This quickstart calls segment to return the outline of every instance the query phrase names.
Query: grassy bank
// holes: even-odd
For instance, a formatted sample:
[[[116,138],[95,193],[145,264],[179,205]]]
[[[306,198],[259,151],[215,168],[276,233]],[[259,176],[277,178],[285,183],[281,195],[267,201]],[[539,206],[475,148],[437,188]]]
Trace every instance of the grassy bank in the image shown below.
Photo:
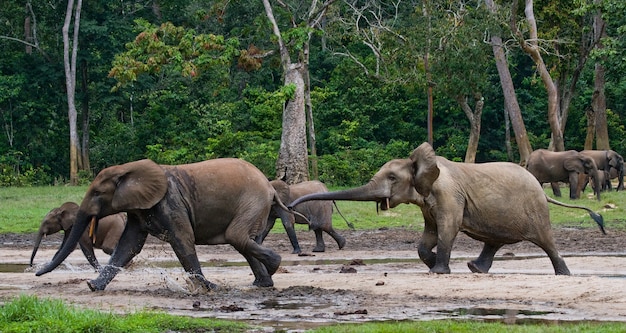
[[[170,315],[166,313],[142,311],[122,315],[88,309],[83,309],[67,304],[60,300],[42,299],[32,296],[22,296],[5,302],[0,308],[0,333],[63,333],[86,332],[126,333],[175,332],[187,333],[204,332],[250,332],[265,331],[241,323],[207,318],[193,318]],[[326,326],[310,331],[321,333],[331,332],[336,333],[423,332],[455,332],[462,333],[485,332],[538,333],[585,332],[624,332],[624,325],[620,323],[560,323],[556,325],[533,324],[515,325],[457,320],[438,320],[436,321],[394,321],[359,324],[346,324]]]
[[[49,210],[67,201],[80,202],[88,187],[84,186],[75,187],[59,186],[57,187],[18,187],[0,188],[0,233],[27,233],[36,231],[42,219]],[[412,205],[401,205],[391,210],[377,213],[375,202],[359,202],[339,201],[337,204],[341,213],[358,229],[364,230],[369,229],[403,227],[416,230],[422,230],[423,218],[419,207]],[[602,193],[602,201],[596,201],[588,192],[580,200],[569,200],[567,189],[563,189],[563,197],[557,199],[565,203],[585,206],[603,215],[607,229],[626,229],[626,191]],[[552,223],[556,227],[597,228],[595,224],[585,211],[557,206],[550,205]],[[336,229],[348,229],[347,223],[336,212],[333,216],[333,224]],[[284,232],[281,223],[277,221],[273,232]],[[551,190],[547,188],[546,193],[552,197]],[[306,225],[297,227],[306,230]]]

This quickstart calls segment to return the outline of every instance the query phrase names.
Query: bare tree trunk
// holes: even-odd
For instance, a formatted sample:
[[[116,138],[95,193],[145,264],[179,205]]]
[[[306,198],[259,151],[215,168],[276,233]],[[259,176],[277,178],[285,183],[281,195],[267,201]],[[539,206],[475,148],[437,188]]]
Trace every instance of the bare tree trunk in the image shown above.
[[[476,93],[475,98],[475,106],[473,112],[469,104],[466,96],[457,96],[456,99],[470,122],[470,134],[465,157],[465,163],[474,163],[479,142],[481,125],[481,117],[484,104],[484,99],[480,93]]]
[[[83,61],[81,65],[81,87],[83,92],[82,105],[82,155],[80,159],[82,162],[81,170],[86,171],[90,171],[89,144],[90,137],[89,132],[89,122],[90,118],[89,107],[89,101],[88,80],[87,76],[88,72],[86,61]]]
[[[285,103],[282,120],[283,126],[280,149],[276,167],[277,179],[284,179],[289,184],[299,183],[308,180],[308,161],[306,139],[306,119],[304,109],[305,91],[301,65],[297,64],[291,64],[285,75],[285,85],[293,84],[296,88],[293,97]]]
[[[521,109],[516,98],[514,85],[508,68],[508,64],[504,50],[501,37],[496,35],[492,35],[491,42],[495,60],[499,75],[505,101],[505,108],[509,113],[511,124],[514,132],[520,155],[520,165],[525,166],[532,149],[521,114]],[[493,0],[485,0],[488,9],[494,14],[496,13],[496,8]]]
[[[276,175],[278,179],[283,179],[289,184],[293,184],[308,180],[308,160],[306,140],[305,88],[305,78],[301,72],[307,68],[302,64],[292,64],[288,49],[283,40],[277,23],[274,17],[272,8],[268,0],[263,0],[264,7],[268,18],[272,25],[273,32],[277,39],[281,59],[281,63],[284,73],[284,82],[285,86],[293,84],[296,88],[293,97],[285,103],[283,111],[281,143],[278,158],[276,162]]]
[[[595,127],[596,149],[601,150],[606,150],[610,149],[607,123],[606,110],[605,81],[605,69],[600,60],[595,63],[594,80],[594,90],[592,102],[592,106],[595,117]],[[605,24],[599,11],[594,15],[594,34],[597,38],[599,40],[606,35]],[[602,42],[598,42],[597,48],[603,48]]]
[[[512,162],[514,159],[513,152],[511,144],[510,129],[510,123],[509,114],[505,107],[503,110],[504,111],[505,131],[505,144],[507,155],[508,161]]]
[[[550,127],[555,151],[564,151],[564,143],[563,134],[559,118],[560,114],[558,92],[557,88],[542,58],[538,44],[538,38],[536,21],[534,15],[533,0],[526,0],[525,5],[525,13],[528,29],[529,27],[529,37],[527,41],[513,20],[511,26],[518,38],[522,48],[533,60],[546,89],[548,97],[548,120]],[[511,15],[514,17],[516,10],[515,11],[517,1],[515,0]]]
[[[78,43],[78,37],[82,0],[78,0],[74,8],[74,0],[68,0],[64,25],[62,31],[63,35],[64,53],[64,62],[67,92],[68,113],[70,136],[70,185],[77,185],[78,181],[78,158],[80,150],[77,129],[77,112],[75,102],[76,63]],[[73,11],[74,13],[74,27],[72,45],[72,50],[71,59],[69,50],[70,46],[69,35],[69,30],[72,19]]]
[[[594,141],[595,133],[595,117],[593,107],[589,106],[585,112],[587,120],[586,135],[584,145],[584,150],[592,150]],[[592,97],[592,101],[596,98],[594,97],[596,96]]]

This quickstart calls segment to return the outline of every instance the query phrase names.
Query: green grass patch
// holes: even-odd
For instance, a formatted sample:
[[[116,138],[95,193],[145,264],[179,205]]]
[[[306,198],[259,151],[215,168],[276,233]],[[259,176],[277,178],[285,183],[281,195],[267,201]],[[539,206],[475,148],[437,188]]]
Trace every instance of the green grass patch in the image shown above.
[[[436,320],[434,321],[420,321],[386,322],[359,324],[346,324],[327,326],[312,331],[316,333],[409,333],[449,333],[453,332],[466,333],[480,332],[483,333],[498,333],[502,332],[515,333],[549,333],[596,332],[611,333],[624,332],[626,326],[622,323],[559,323],[558,325],[550,324],[529,324],[513,325],[498,323],[490,323],[474,321]]]
[[[0,233],[28,233],[37,231],[41,221],[49,210],[67,201],[74,201],[79,203],[87,190],[87,186],[52,186],[48,187],[0,187]],[[358,230],[368,230],[384,228],[396,228],[400,227],[418,231],[423,230],[424,219],[418,206],[403,204],[391,210],[377,212],[375,202],[336,201],[339,209],[344,216]],[[604,218],[607,230],[626,230],[626,191],[620,191],[602,192],[602,201],[597,201],[586,192],[580,200],[570,200],[568,191],[566,187],[562,191],[563,197],[555,199],[565,203],[584,206],[602,214]],[[598,228],[587,212],[579,209],[572,209],[549,204],[553,226],[558,227],[589,228]],[[333,217],[333,226],[339,230],[345,230],[349,228],[345,221],[335,210]],[[284,233],[284,228],[278,219],[272,233]],[[297,225],[296,230],[307,230],[309,226],[303,225]],[[553,198],[551,189],[546,188],[546,193]],[[341,188],[333,188],[330,190],[338,190]]]
[[[122,333],[180,332],[244,332],[251,328],[244,324],[230,321],[201,318],[194,318],[170,315],[165,313],[143,311],[122,315],[88,309],[82,309],[67,304],[60,300],[46,299],[40,299],[34,296],[21,296],[10,300],[0,307],[0,332],[7,333],[37,332],[64,333],[83,332]]]

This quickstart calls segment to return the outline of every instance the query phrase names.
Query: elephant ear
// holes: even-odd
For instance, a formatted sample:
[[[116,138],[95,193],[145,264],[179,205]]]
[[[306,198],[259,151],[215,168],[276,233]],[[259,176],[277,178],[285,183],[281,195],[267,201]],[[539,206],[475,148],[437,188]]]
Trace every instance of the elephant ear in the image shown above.
[[[67,202],[60,206],[61,207],[56,208],[54,214],[59,218],[61,226],[63,230],[68,230],[72,227],[74,223],[76,218],[77,212],[79,208],[77,204],[73,202]]]
[[[585,173],[584,162],[583,158],[582,156],[578,156],[576,157],[568,158],[564,160],[564,168],[569,171],[574,171],[580,173]]]
[[[439,176],[440,170],[437,165],[436,159],[436,155],[432,147],[427,143],[423,143],[412,152],[410,159],[413,164],[413,184],[417,192],[423,196],[428,197],[432,189],[432,185]]]
[[[167,190],[167,179],[163,170],[160,166],[151,160],[147,159],[128,163],[120,166],[120,172],[118,173],[117,186],[114,193],[111,204],[113,208],[119,211],[125,211],[137,209],[147,209],[153,207],[164,197]]]

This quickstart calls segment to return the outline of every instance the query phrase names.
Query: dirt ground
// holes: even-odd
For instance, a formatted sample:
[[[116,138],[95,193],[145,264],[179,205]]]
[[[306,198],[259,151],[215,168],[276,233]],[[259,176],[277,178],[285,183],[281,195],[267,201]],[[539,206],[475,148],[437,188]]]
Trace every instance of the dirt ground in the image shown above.
[[[243,257],[229,246],[197,246],[205,277],[221,286],[218,292],[200,293],[191,286],[168,244],[151,238],[137,258],[110,283],[104,292],[90,292],[85,281],[97,277],[80,250],[75,251],[57,270],[40,277],[33,275],[36,269],[52,258],[62,237],[51,236],[45,240],[37,255],[34,268],[27,267],[31,252],[33,235],[0,235],[0,298],[22,294],[59,298],[80,306],[118,312],[124,312],[141,309],[154,309],[176,314],[241,320],[258,326],[260,331],[300,330],[330,323],[393,320],[422,320],[448,318],[472,318],[512,323],[534,321],[562,322],[567,321],[626,321],[626,252],[624,248],[624,232],[610,231],[605,236],[596,229],[567,228],[554,230],[560,252],[572,272],[572,276],[555,276],[549,259],[539,248],[527,242],[506,246],[500,250],[489,274],[472,274],[465,263],[479,254],[482,244],[461,234],[456,241],[449,275],[430,275],[427,268],[418,258],[416,249],[419,233],[413,230],[399,229],[368,231],[341,231],[349,243],[340,251],[330,237],[326,236],[327,252],[299,256],[291,253],[291,246],[285,234],[270,234],[265,244],[282,255],[282,266],[274,276],[275,288],[252,287],[253,276]],[[310,251],[314,245],[314,232],[297,231],[303,250]],[[100,263],[106,263],[108,256],[97,249]]]

